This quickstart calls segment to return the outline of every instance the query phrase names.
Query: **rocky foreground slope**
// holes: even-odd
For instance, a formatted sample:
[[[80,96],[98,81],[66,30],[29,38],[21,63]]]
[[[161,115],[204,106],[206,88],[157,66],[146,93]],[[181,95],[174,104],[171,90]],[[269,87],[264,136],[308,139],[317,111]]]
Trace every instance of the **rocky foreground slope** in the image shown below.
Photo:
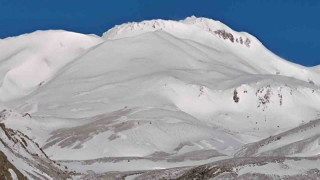
[[[0,176],[4,179],[65,179],[71,176],[71,172],[67,168],[62,166],[54,161],[50,160],[48,157],[39,146],[38,143],[35,142],[26,135],[17,130],[15,130],[8,128],[2,123],[0,123],[0,147],[1,151],[0,153],[2,161],[1,160],[0,171],[1,171]],[[1,113],[1,119],[3,120],[9,112],[5,111]]]

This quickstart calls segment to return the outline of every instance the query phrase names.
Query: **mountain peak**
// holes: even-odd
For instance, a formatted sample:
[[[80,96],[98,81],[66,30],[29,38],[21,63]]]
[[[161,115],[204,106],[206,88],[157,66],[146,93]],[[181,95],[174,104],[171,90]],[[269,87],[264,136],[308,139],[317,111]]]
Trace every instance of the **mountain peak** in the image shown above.
[[[243,45],[250,48],[251,42],[250,38],[243,34],[234,31],[226,25],[218,21],[206,18],[200,17],[191,16],[179,21],[167,20],[158,19],[142,21],[143,22],[131,22],[116,26],[103,34],[103,38],[108,39],[116,39],[134,36],[142,34],[148,32],[152,32],[160,30],[165,31],[173,35],[184,39],[188,39],[197,41],[198,39],[193,38],[199,35],[194,34],[204,34],[201,36],[208,36],[210,38],[215,38],[217,37],[224,40],[228,40],[232,43]]]

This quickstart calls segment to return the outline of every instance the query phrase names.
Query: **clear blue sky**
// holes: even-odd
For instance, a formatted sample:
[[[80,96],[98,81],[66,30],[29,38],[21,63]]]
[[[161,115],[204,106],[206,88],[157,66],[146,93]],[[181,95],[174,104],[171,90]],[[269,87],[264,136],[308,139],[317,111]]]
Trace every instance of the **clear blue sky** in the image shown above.
[[[90,0],[0,0],[0,38],[8,37],[30,32],[37,30],[58,29],[62,29],[84,33],[92,33],[100,35],[107,30],[115,25],[130,21],[138,21],[157,18],[179,20],[192,15],[206,17],[221,21],[238,31],[247,31],[262,41],[269,49],[285,59],[307,66],[311,66],[320,64],[320,32],[320,0],[201,0],[161,0]]]

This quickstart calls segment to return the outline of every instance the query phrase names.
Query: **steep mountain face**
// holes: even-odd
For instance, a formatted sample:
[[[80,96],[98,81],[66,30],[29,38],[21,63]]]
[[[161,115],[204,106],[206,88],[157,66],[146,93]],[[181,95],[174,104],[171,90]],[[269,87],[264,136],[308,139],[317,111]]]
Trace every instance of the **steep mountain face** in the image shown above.
[[[86,174],[89,169],[99,174],[108,171],[135,171],[198,165],[224,159],[232,158],[234,154],[241,156],[275,155],[280,156],[315,156],[319,154],[317,142],[319,138],[318,126],[307,132],[303,138],[289,130],[320,117],[320,74],[317,68],[309,68],[291,63],[275,55],[264,47],[257,39],[246,33],[234,31],[220,22],[204,18],[191,17],[181,21],[154,20],[137,23],[128,23],[115,27],[104,33],[103,38],[62,31],[51,31],[39,32],[8,39],[0,40],[0,49],[9,49],[0,55],[0,74],[2,81],[0,92],[1,107],[7,109],[5,118],[0,121],[7,127],[28,136],[32,142],[37,142],[47,156],[41,159],[55,160],[78,173]],[[284,148],[291,151],[294,147],[289,144],[303,141],[303,150],[290,153],[281,153],[275,148]],[[281,132],[282,139],[261,148],[258,144],[266,138],[276,139]]]

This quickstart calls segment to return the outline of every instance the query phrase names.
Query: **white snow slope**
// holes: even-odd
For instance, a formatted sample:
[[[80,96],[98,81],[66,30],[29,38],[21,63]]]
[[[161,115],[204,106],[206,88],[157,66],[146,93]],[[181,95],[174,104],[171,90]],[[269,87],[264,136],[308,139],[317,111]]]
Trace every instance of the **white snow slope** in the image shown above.
[[[277,56],[268,50],[254,37],[247,33],[234,31],[220,22],[204,18],[189,17],[181,21],[154,20],[137,23],[129,23],[117,26],[104,33],[103,38],[61,31],[46,31],[0,40],[0,78],[2,82],[0,90],[0,98],[2,105],[22,114],[28,112],[33,118],[9,118],[3,121],[10,128],[17,129],[31,137],[42,147],[49,157],[55,160],[97,160],[89,165],[95,171],[108,170],[110,161],[102,161],[106,157],[124,157],[137,158],[146,165],[142,168],[134,164],[119,164],[119,171],[173,167],[176,161],[185,161],[189,165],[202,163],[211,158],[216,158],[215,152],[222,153],[220,158],[225,158],[224,154],[231,156],[244,145],[296,127],[320,116],[320,73],[314,68],[309,68],[289,62]],[[211,151],[211,155],[198,157],[198,151]],[[311,156],[312,152],[305,149],[304,152]],[[194,158],[186,158],[186,153]],[[104,162],[106,168],[100,168]]]
[[[2,101],[7,101],[16,98],[22,97],[29,94],[40,86],[44,85],[46,83],[62,68],[75,58],[78,57],[91,47],[101,42],[100,38],[92,36],[83,35],[81,34],[63,31],[38,31],[33,33],[5,39],[0,39],[0,47],[1,51],[0,56],[0,74],[1,78],[0,99]]]

